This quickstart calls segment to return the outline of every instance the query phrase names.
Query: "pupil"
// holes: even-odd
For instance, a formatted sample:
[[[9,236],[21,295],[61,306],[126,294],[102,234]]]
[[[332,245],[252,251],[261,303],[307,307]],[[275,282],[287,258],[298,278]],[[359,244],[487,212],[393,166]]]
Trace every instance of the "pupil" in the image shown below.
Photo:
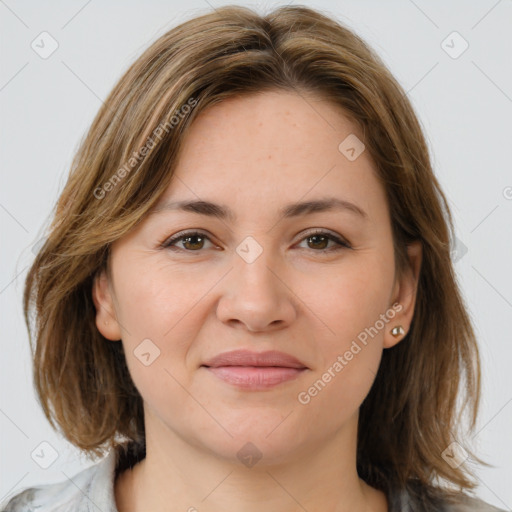
[[[203,238],[199,235],[192,235],[194,236],[190,236],[186,237],[184,241],[185,247],[189,248],[187,245],[191,239],[201,239]],[[195,244],[191,243],[193,244],[191,245],[197,245]],[[199,244],[201,243],[200,241]]]
[[[314,235],[310,237],[310,240],[314,240],[318,241],[318,239],[323,239],[324,242],[328,241],[327,240],[325,236],[319,235]],[[325,248],[325,245],[321,247],[324,248]]]

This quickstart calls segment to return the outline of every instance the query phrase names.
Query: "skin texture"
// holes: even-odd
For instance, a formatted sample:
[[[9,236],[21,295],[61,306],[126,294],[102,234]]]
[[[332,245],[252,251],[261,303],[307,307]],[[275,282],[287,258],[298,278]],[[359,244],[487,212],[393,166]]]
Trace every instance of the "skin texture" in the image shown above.
[[[386,495],[359,480],[356,470],[357,413],[373,382],[383,352],[404,338],[391,336],[391,327],[402,324],[406,334],[412,321],[422,248],[417,243],[408,247],[410,267],[399,280],[395,275],[391,226],[384,188],[378,181],[367,150],[352,162],[337,149],[350,133],[363,137],[336,106],[317,97],[278,91],[229,99],[203,111],[191,127],[172,183],[161,200],[206,200],[231,207],[237,219],[225,220],[189,212],[165,210],[148,215],[132,232],[112,244],[111,273],[98,275],[93,288],[98,330],[110,341],[123,343],[131,376],[144,400],[147,458],[119,476],[114,489],[119,512],[135,510],[170,511],[310,511],[387,511]],[[221,380],[201,365],[212,356],[241,347],[256,351],[279,350],[297,357],[308,368],[295,379],[262,391],[244,390]],[[306,391],[349,349],[356,338],[398,302],[402,309],[340,370],[306,405],[298,402],[298,393]],[[294,218],[279,218],[278,210],[289,203],[328,197],[349,200],[367,213],[366,219],[346,210],[317,212]],[[161,354],[147,367],[133,353],[142,340],[150,338]],[[235,251],[249,235],[259,244],[263,252],[250,264]],[[173,234],[189,229],[201,230],[208,238],[177,241],[174,250],[159,245]],[[309,238],[313,227],[345,238],[352,247],[329,252],[336,242]],[[236,456],[248,441],[254,444],[263,457],[252,467],[247,467]]]

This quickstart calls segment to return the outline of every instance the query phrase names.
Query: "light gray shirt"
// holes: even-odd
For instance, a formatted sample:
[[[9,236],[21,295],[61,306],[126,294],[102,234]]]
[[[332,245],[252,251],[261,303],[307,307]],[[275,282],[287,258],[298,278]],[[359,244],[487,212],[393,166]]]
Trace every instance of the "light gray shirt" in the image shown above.
[[[112,449],[107,456],[99,462],[78,473],[70,480],[23,489],[0,504],[0,512],[119,512],[116,506],[114,492],[114,484],[117,471],[125,468],[119,465],[119,453]],[[425,499],[413,498],[412,494],[405,490],[395,491],[391,490],[387,493],[390,512],[506,512],[482,501],[462,494],[459,504],[450,506],[437,502],[427,503]],[[131,460],[128,465],[132,466],[138,460]]]

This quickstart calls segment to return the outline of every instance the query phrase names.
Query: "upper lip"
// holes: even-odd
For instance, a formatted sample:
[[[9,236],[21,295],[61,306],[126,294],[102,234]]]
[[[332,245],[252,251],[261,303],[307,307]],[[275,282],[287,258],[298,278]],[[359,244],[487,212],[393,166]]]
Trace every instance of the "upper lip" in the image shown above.
[[[295,368],[307,368],[303,363],[293,356],[276,350],[261,352],[256,352],[248,350],[233,350],[235,351],[224,352],[213,357],[204,362],[203,366],[211,367],[234,366],[286,367]]]

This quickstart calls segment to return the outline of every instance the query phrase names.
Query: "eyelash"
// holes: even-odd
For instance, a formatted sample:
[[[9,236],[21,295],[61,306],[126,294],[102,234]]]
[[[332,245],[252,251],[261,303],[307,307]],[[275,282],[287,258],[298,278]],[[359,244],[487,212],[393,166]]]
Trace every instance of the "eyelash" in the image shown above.
[[[338,246],[325,249],[310,249],[314,252],[321,253],[328,253],[345,249],[351,249],[351,245],[343,239],[329,232],[319,229],[318,229],[306,234],[300,241],[301,242],[311,237],[321,235],[328,239],[338,244]],[[174,250],[179,249],[190,253],[201,252],[201,249],[195,251],[186,249],[176,248],[173,244],[180,241],[185,238],[199,236],[208,240],[211,242],[210,238],[206,233],[199,231],[194,230],[181,232],[163,241],[160,246],[167,249]]]

